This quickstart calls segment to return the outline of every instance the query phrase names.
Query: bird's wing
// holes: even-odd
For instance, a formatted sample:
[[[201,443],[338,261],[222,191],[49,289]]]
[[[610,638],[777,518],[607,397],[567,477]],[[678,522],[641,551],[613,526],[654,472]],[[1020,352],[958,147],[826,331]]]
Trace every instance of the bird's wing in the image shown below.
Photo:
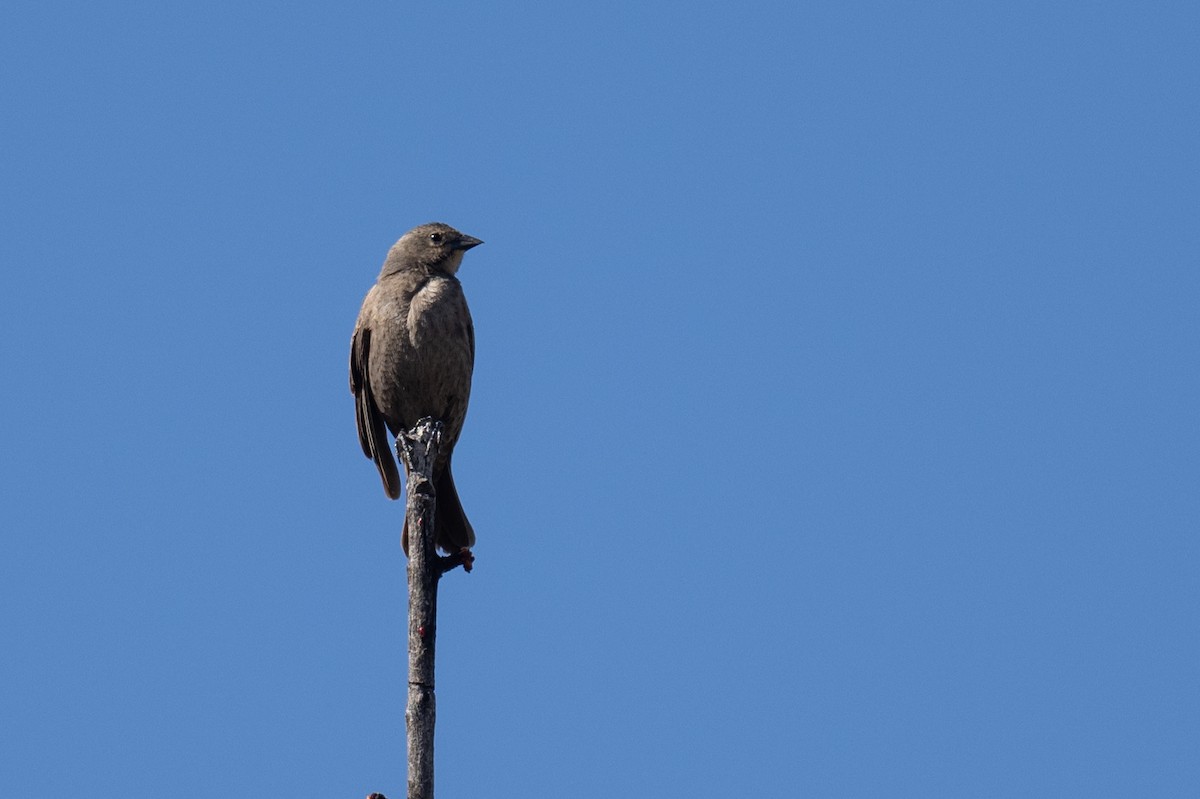
[[[475,356],[475,333],[472,319],[468,312],[466,326],[469,342],[471,364],[473,368]]]
[[[350,357],[350,388],[355,397],[357,429],[361,446],[365,455],[374,461],[380,474],[386,494],[393,499],[398,499],[401,491],[400,477],[396,463],[389,448],[384,418],[375,403],[370,383],[369,374],[371,331],[369,327],[360,324],[353,336]]]

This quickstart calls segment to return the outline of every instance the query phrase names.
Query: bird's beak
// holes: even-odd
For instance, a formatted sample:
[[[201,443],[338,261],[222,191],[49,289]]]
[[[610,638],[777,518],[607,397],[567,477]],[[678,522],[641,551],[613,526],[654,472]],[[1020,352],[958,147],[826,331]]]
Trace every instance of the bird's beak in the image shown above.
[[[454,249],[465,251],[483,243],[483,241],[468,235],[462,234],[459,238],[457,243]]]

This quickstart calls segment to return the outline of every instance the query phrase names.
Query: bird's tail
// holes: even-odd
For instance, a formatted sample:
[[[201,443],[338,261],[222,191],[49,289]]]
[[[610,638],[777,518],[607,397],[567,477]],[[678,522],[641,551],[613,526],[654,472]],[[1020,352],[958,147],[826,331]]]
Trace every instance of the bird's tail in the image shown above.
[[[454,482],[449,462],[444,469],[433,481],[436,494],[435,522],[436,528],[436,546],[447,553],[456,553],[463,549],[473,547],[475,543],[475,535],[472,527],[463,510]],[[408,529],[406,516],[402,539],[403,551],[408,555]]]

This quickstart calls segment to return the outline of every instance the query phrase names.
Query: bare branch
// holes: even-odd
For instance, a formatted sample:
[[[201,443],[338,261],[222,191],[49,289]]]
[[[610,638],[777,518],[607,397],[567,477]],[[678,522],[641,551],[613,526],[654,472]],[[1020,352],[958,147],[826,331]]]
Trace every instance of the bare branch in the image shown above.
[[[408,755],[408,799],[433,799],[434,792],[435,660],[437,591],[438,580],[445,567],[435,551],[435,496],[433,469],[441,442],[443,425],[438,421],[424,417],[413,429],[397,437],[397,447],[408,470],[406,515],[409,538],[408,584],[409,590],[409,619],[408,632],[409,668],[406,716]],[[467,560],[460,559],[455,565],[467,565]]]

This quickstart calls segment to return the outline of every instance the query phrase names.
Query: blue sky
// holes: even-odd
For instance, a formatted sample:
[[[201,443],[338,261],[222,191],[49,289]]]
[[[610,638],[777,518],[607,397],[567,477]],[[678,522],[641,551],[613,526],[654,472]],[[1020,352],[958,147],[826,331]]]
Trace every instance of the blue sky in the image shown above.
[[[1184,796],[1200,782],[1198,406],[1200,15],[1193,4],[941,3],[249,4],[9,3],[0,14],[0,285],[4,498],[0,505],[0,716],[5,720],[0,796],[404,796],[405,599],[401,504],[388,502],[357,443],[345,368],[352,322],[390,244],[412,225],[440,219],[484,240],[460,271],[476,321],[478,352],[472,405],[454,463],[459,490],[478,535],[476,572],[442,582],[438,662],[438,790],[441,797]]]

